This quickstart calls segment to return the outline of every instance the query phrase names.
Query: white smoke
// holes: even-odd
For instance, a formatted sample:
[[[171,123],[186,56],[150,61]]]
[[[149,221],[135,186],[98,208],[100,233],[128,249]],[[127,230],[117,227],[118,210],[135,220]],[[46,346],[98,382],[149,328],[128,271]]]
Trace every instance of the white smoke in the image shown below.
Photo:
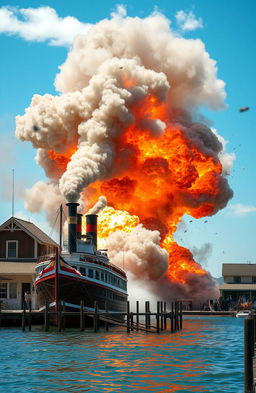
[[[140,224],[131,231],[131,232],[117,231],[111,234],[106,241],[106,245],[111,262],[123,268],[133,276],[133,278],[145,280],[157,280],[166,273],[168,266],[168,252],[160,247],[160,233],[157,231],[151,231],[145,228]]]
[[[86,214],[97,214],[107,206],[107,200],[104,196],[100,196],[98,200],[95,204]]]

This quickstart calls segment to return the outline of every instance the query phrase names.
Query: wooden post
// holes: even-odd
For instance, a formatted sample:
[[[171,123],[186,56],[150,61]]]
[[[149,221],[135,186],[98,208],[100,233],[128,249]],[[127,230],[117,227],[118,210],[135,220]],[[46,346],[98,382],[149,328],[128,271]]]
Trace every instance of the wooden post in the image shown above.
[[[24,300],[23,302],[23,306],[22,321],[22,331],[25,331],[26,327],[26,304]]]
[[[172,300],[171,305],[171,331],[173,334],[174,330],[174,304]]]
[[[98,305],[97,301],[94,301],[94,317],[93,322],[94,332],[97,332],[98,330]]]
[[[244,320],[244,392],[246,393],[250,393],[252,392],[253,382],[253,358],[254,336],[254,323],[252,318],[249,318]]]
[[[84,311],[84,302],[82,299],[80,302],[80,331],[84,331],[85,327]]]
[[[179,326],[178,311],[178,303],[179,302],[175,301],[175,331],[179,330]]]
[[[45,303],[44,318],[44,330],[47,331],[49,330],[49,313],[48,315],[49,310],[49,306],[47,300]]]
[[[167,305],[165,300],[164,303],[164,310],[163,308],[164,314],[164,330],[168,329],[167,328]]]
[[[183,325],[183,319],[182,306],[182,302],[180,302],[180,329],[182,329]]]
[[[161,332],[160,331],[159,317],[160,311],[160,301],[157,301],[157,308],[156,321],[157,333]]]
[[[28,325],[29,331],[31,331],[31,324],[32,320],[31,309],[31,300],[29,303],[29,310]]]
[[[107,314],[109,310],[108,306],[108,304],[106,301],[105,304],[105,311]],[[109,329],[109,323],[107,322],[105,322],[105,328],[107,332]],[[108,318],[108,315],[106,315],[106,318]]]
[[[130,333],[130,303],[131,302],[127,301],[127,333]]]
[[[148,301],[145,301],[145,328],[148,329]]]
[[[57,311],[58,309],[57,314],[57,320],[58,332],[61,332],[62,328],[62,305],[60,300],[58,303]]]
[[[163,319],[163,301],[161,301],[160,304],[160,309],[161,315],[160,319],[161,323],[161,331],[163,331],[163,325],[164,327],[163,322],[164,322]]]
[[[139,301],[136,301],[136,328],[138,332],[139,329]]]
[[[150,307],[150,303],[151,302],[147,301],[147,310],[148,316],[147,314],[148,322],[148,329],[151,329],[151,322]]]

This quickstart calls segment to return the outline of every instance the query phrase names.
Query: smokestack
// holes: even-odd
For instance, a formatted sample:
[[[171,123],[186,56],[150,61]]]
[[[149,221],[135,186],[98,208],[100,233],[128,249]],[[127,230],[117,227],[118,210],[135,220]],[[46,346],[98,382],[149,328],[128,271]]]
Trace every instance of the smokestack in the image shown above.
[[[97,217],[99,217],[95,214],[90,214],[86,215],[86,233],[89,239],[89,236],[92,240],[93,245],[94,243],[96,250],[97,248]]]
[[[73,253],[76,252],[77,247],[76,243],[77,237],[76,230],[77,232],[77,207],[80,204],[76,203],[67,203],[66,206],[68,206],[68,220],[67,218],[68,224],[68,249],[69,253]]]
[[[76,231],[77,239],[81,239],[82,237],[82,217],[83,215],[79,213],[77,215],[77,222]]]

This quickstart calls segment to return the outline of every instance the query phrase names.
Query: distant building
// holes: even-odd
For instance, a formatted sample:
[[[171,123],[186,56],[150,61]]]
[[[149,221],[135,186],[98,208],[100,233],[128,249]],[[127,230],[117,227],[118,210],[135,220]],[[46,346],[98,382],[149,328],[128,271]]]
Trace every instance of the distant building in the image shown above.
[[[225,299],[231,298],[233,302],[243,298],[251,301],[256,299],[256,264],[222,264],[222,272],[224,283],[220,285],[219,289],[222,297]]]
[[[33,291],[34,268],[37,258],[47,254],[56,252],[57,243],[54,241],[34,224],[24,220],[12,217],[0,226],[0,301],[3,308],[14,309],[21,309],[24,297],[24,293],[28,290],[31,294],[33,308],[35,305],[35,297]]]

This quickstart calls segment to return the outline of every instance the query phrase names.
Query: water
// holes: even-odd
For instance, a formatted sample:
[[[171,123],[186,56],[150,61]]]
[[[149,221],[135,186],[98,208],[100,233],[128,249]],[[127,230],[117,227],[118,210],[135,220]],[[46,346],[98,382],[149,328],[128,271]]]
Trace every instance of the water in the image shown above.
[[[0,329],[0,392],[6,393],[41,392],[123,392],[155,392],[159,393],[174,392],[191,392],[238,393],[243,392],[243,320],[230,317],[185,317],[183,323],[183,330],[177,333],[164,332],[159,335],[133,332],[129,335],[124,332],[111,327],[109,332],[101,331],[97,333],[90,331],[83,332],[70,330],[60,333],[52,331],[48,332],[42,331],[40,327],[34,327],[32,332],[23,332],[19,329]]]

